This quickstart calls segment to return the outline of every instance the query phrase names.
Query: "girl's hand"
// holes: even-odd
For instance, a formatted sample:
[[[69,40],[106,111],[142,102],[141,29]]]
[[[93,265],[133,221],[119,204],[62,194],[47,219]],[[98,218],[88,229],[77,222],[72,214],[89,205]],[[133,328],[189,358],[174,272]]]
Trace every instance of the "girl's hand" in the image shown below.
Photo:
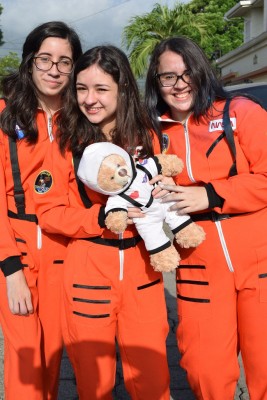
[[[6,277],[7,291],[8,302],[10,310],[12,314],[21,315],[27,315],[33,313],[33,308],[30,290],[26,281],[26,279],[22,270],[20,270]]]
[[[129,225],[133,224],[133,218],[144,218],[145,216],[145,215],[140,208],[136,207],[128,207],[128,215],[127,224]]]
[[[160,183],[166,185],[174,185],[174,181],[172,177],[168,177],[161,175],[157,175],[148,182],[152,185],[155,184],[159,184],[153,189],[152,194],[155,199],[161,198],[165,196],[169,193],[169,191],[165,189],[164,188],[163,190],[161,185],[159,185]]]
[[[172,193],[166,196],[162,200],[163,203],[174,202],[176,203],[170,207],[170,211],[177,211],[179,215],[190,214],[190,213],[204,210],[208,208],[209,204],[207,193],[205,187],[195,186],[190,186],[186,187],[177,185],[170,185],[160,184],[163,190],[166,190]]]

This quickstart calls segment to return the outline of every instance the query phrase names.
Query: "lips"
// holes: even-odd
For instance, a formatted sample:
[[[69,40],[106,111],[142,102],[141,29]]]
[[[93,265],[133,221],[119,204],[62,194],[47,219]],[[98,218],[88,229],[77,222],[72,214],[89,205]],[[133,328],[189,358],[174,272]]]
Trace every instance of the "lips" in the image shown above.
[[[103,108],[99,107],[92,107],[94,108],[90,107],[91,108],[85,107],[87,113],[90,114],[96,114]]]

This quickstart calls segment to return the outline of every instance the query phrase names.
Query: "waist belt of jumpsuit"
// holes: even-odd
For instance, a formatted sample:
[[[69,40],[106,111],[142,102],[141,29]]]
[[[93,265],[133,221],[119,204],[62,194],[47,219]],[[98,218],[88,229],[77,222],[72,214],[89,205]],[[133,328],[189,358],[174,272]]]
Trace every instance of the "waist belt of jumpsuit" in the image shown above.
[[[110,239],[99,237],[85,238],[81,238],[81,240],[85,240],[98,244],[109,246],[116,247],[120,250],[124,250],[133,247],[135,247],[142,239],[140,235],[138,235],[138,236],[130,238],[122,239]]]
[[[240,216],[243,215],[242,213],[238,214],[220,214],[214,211],[210,211],[212,212],[208,212],[196,214],[191,214],[190,216],[193,221],[212,221],[214,222],[223,220],[231,218],[236,216]]]
[[[9,210],[8,211],[8,217],[11,218],[16,219],[23,220],[31,222],[36,222],[34,223],[38,224],[38,220],[36,215],[34,214],[17,214]]]

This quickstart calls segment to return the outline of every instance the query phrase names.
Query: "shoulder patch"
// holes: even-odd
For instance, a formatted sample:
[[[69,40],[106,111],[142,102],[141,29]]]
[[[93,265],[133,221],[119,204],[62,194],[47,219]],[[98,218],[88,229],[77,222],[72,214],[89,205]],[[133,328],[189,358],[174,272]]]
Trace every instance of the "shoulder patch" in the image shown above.
[[[163,148],[162,153],[166,153],[169,147],[169,136],[165,133],[163,131],[162,136],[163,143],[162,141]]]
[[[223,126],[223,119],[216,119],[218,120],[214,120],[210,121],[209,128],[209,132],[220,131],[222,131],[224,127]],[[230,118],[231,126],[232,124],[232,129],[235,130],[236,128],[236,118],[234,117],[232,118]]]
[[[43,171],[41,171],[37,177],[34,184],[34,188],[35,192],[41,194],[45,193],[50,190],[51,187],[53,182],[52,176],[50,172],[45,170]]]

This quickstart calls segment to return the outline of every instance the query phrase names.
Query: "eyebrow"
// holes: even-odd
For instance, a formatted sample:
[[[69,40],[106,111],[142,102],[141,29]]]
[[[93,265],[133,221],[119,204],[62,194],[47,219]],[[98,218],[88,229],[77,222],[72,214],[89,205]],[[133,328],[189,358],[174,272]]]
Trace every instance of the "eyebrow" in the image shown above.
[[[42,56],[47,56],[52,57],[52,54],[47,52],[40,52],[42,53],[37,53],[37,57]],[[65,55],[61,55],[59,58],[59,59],[66,58],[72,61],[72,57],[71,59],[70,57]]]
[[[95,84],[94,87],[103,87],[110,88],[110,86],[106,84],[102,83],[104,84],[99,83],[97,84]],[[78,81],[76,82],[76,86],[82,86],[87,87],[87,85]]]

